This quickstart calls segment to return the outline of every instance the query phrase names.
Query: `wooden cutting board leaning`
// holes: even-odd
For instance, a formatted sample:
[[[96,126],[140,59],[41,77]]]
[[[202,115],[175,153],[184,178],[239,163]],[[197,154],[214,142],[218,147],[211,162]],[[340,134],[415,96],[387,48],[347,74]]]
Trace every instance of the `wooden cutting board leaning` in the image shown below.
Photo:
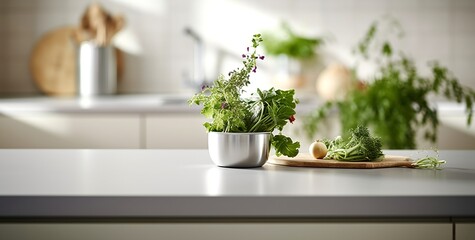
[[[70,95],[74,94],[76,85],[75,81],[76,67],[76,57],[75,48],[71,39],[75,27],[63,27],[46,33],[39,41],[33,49],[30,59],[30,69],[34,82],[41,91],[49,95]]]
[[[276,156],[271,156],[268,161],[268,163],[279,165],[297,167],[304,167],[327,168],[346,168],[367,169],[382,168],[399,167],[403,167],[414,168],[413,160],[407,157],[401,156],[397,156],[385,155],[384,159],[380,161],[370,162],[348,162],[342,161],[321,159],[317,159],[313,158],[310,154],[306,153],[301,153],[296,156],[297,157],[291,158],[283,156],[278,157]]]

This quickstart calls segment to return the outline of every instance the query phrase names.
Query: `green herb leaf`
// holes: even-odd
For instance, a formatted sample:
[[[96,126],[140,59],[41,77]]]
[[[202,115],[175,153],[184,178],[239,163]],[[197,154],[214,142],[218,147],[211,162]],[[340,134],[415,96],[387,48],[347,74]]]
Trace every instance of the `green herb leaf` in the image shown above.
[[[281,134],[279,134],[272,137],[272,145],[275,149],[277,157],[278,156],[284,155],[290,157],[294,157],[299,153],[300,143],[298,142],[293,142],[291,138],[288,137]]]
[[[387,42],[386,42],[383,44],[382,53],[385,55],[389,57],[392,56],[392,49],[391,45]]]

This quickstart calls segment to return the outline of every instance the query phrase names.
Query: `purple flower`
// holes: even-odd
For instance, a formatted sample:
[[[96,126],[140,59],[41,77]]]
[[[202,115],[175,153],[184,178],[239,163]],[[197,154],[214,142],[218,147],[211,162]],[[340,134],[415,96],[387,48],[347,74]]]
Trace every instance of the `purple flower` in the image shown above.
[[[246,55],[244,54],[242,54],[242,58],[246,58]]]
[[[221,109],[226,109],[228,106],[229,105],[225,102],[222,102],[221,107]]]
[[[261,55],[263,56],[259,56],[260,61],[261,60],[264,60],[265,58],[265,56]]]
[[[205,90],[205,89],[209,87],[206,85],[202,85],[201,87],[201,91]]]
[[[253,66],[255,67],[252,69],[252,73],[253,71],[255,73],[257,69],[257,66]]]
[[[249,52],[249,47],[247,47],[247,52]]]

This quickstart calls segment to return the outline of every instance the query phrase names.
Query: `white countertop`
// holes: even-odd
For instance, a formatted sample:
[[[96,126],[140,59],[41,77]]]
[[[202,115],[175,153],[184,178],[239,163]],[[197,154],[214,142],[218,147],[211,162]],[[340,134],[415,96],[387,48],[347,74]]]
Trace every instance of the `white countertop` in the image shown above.
[[[145,113],[168,112],[199,112],[200,108],[197,106],[191,106],[186,102],[192,95],[176,94],[145,94],[143,95],[120,95],[104,96],[92,98],[66,97],[48,97],[44,96],[12,98],[6,98],[0,99],[0,113],[9,114],[41,112],[72,113]]]
[[[49,217],[81,216],[92,217],[226,217],[234,216],[257,217],[402,217],[475,217],[475,151],[442,151],[440,156],[448,162],[441,171],[400,168],[374,169],[337,169],[284,167],[268,164],[261,168],[249,169],[221,168],[213,165],[206,150],[0,150],[0,217],[44,216]],[[384,151],[389,154],[416,157],[426,153],[414,151]]]

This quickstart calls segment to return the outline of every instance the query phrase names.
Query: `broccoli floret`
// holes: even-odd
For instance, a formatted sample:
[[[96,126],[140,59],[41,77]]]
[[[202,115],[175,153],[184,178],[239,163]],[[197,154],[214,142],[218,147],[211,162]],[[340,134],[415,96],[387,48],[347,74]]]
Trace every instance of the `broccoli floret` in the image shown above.
[[[381,148],[382,148],[382,144],[380,138],[374,137],[370,135],[368,128],[363,126],[359,126],[356,128],[350,130],[351,136],[349,139],[343,139],[339,136],[333,140],[329,142],[327,146],[328,150],[328,154],[326,156],[327,159],[333,159],[341,161],[374,161],[381,160],[383,155]]]

